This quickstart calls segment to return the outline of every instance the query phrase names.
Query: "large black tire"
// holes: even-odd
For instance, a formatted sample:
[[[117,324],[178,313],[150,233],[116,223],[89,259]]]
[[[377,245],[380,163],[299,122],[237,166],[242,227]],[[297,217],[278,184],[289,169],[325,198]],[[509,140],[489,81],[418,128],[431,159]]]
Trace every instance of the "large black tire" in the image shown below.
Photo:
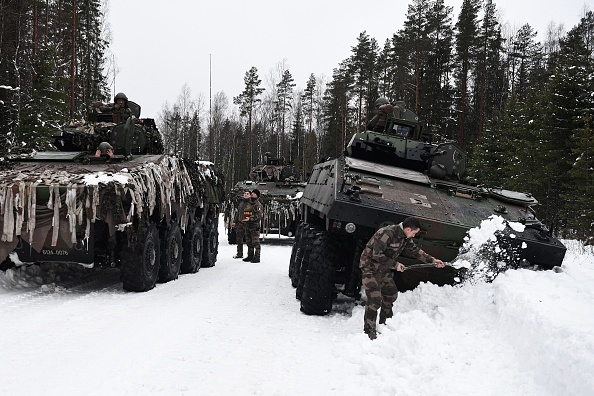
[[[218,252],[218,224],[214,221],[204,227],[203,242],[203,250],[202,267],[213,267],[216,263]]]
[[[1,264],[0,262],[0,271],[5,271],[11,268],[13,268],[16,266],[10,258],[6,258]]]
[[[180,273],[195,273],[200,269],[202,261],[202,251],[203,229],[201,224],[199,221],[195,221],[186,231],[183,238],[182,261],[180,269]]]
[[[299,280],[300,272],[302,264],[304,254],[308,239],[308,232],[310,231],[310,227],[308,224],[304,224],[300,229],[296,239],[296,243],[294,245],[294,251],[295,255],[291,257],[290,267],[289,271],[290,273],[291,283],[293,287],[297,287]]]
[[[337,263],[338,257],[336,245],[326,233],[318,233],[314,239],[309,257],[309,263],[301,300],[301,311],[310,315],[327,315],[332,309],[332,304],[335,282],[336,271],[335,267]]]
[[[182,237],[180,228],[175,220],[168,225],[166,229],[162,231],[161,240],[161,255],[159,275],[159,282],[166,282],[177,279],[179,274],[182,260]]]
[[[302,242],[303,248],[298,251],[296,257],[296,264],[294,276],[295,276],[295,281],[291,283],[294,284],[296,288],[296,298],[300,300],[302,297],[303,287],[305,283],[309,262],[310,255],[312,248],[312,242],[319,231],[314,227],[305,226],[302,236]]]
[[[301,232],[303,228],[303,222],[299,222],[295,236],[294,242],[292,248],[289,266],[289,269],[288,274],[291,279],[293,279],[295,271],[296,263],[296,258],[299,246],[298,244],[299,244],[301,237]]]
[[[120,275],[124,290],[138,292],[142,292],[150,290],[154,287],[157,281],[160,267],[160,244],[158,231],[154,223],[149,223],[149,225],[136,236],[136,244],[132,247],[128,246],[127,234],[123,232],[118,232],[118,239],[120,263],[121,270]]]

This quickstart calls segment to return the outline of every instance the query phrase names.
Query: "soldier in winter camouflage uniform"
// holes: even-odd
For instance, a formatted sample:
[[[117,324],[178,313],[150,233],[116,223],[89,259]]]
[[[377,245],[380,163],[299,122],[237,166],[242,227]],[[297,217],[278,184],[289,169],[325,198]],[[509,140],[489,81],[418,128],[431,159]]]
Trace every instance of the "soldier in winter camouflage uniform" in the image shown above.
[[[234,258],[243,258],[243,244],[246,226],[244,222],[242,221],[244,217],[244,212],[245,206],[249,203],[251,194],[249,190],[245,190],[243,193],[243,197],[241,201],[238,205],[237,211],[231,225],[232,228],[235,229],[236,234],[237,250],[237,254],[232,257]]]
[[[114,103],[110,104],[104,105],[100,103],[96,103],[96,107],[103,113],[107,113],[111,112],[113,116],[113,122],[118,123],[126,121],[132,114],[131,110],[128,106],[128,97],[123,93],[121,92],[114,96]]]
[[[258,189],[254,189],[251,193],[251,198],[244,208],[244,215],[243,221],[246,226],[245,234],[246,236],[246,242],[248,246],[248,253],[247,257],[243,259],[243,261],[256,263],[260,263],[260,250],[261,252],[259,237],[259,230],[262,213],[262,206],[259,200],[260,192]]]
[[[397,258],[402,254],[406,256],[418,259],[426,263],[433,263],[440,268],[446,266],[442,261],[431,256],[416,246],[412,239],[422,227],[418,219],[410,217],[406,219],[400,224],[387,226],[379,229],[370,240],[363,251],[360,260],[360,266],[362,273],[362,284],[367,297],[364,319],[364,331],[372,340],[377,337],[376,326],[377,311],[381,307],[379,323],[382,324],[393,315],[392,307],[397,298],[398,291],[394,282],[393,273],[394,269],[403,273],[405,266],[401,263],[397,262]]]

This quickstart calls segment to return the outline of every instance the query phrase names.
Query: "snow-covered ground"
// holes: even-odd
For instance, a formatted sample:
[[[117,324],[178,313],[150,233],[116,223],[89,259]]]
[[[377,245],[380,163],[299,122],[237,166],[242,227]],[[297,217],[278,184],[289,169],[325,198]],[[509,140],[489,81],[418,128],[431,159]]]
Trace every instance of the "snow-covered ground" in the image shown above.
[[[291,244],[276,240],[263,244],[262,263],[254,264],[231,259],[235,249],[221,236],[218,262],[214,268],[206,268],[144,293],[122,292],[118,270],[100,271],[50,267],[30,267],[0,273],[0,395],[132,395],[151,394],[174,395],[413,395],[594,395],[594,253],[573,241],[565,241],[569,248],[561,272],[512,270],[498,276],[493,283],[467,284],[461,287],[438,287],[428,284],[399,296],[395,316],[379,328],[379,338],[371,342],[363,333],[363,307],[345,299],[338,303],[330,316],[313,317],[302,314],[287,275]]]

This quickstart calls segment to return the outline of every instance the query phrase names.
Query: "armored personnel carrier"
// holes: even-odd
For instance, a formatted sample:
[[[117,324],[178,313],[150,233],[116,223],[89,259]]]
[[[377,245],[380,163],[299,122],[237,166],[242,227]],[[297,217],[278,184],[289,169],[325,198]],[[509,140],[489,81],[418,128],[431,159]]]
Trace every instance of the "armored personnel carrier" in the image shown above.
[[[176,279],[179,273],[191,273],[215,265],[218,247],[218,216],[223,199],[222,176],[212,163],[192,161],[164,154],[162,141],[153,119],[140,118],[140,106],[130,101],[131,115],[125,122],[114,123],[111,114],[93,113],[93,122],[70,123],[52,141],[59,151],[41,152],[10,158],[11,169],[0,171],[0,226],[2,233],[0,244],[0,270],[13,266],[43,262],[74,263],[87,267],[120,267],[123,289],[131,291],[148,291],[157,283]]]
[[[540,266],[547,269],[561,265],[566,249],[535,216],[532,206],[538,202],[530,193],[509,191],[501,188],[489,188],[465,183],[466,165],[466,154],[455,142],[433,144],[431,135],[425,132],[414,113],[404,107],[403,103],[382,105],[379,115],[364,132],[354,134],[347,147],[344,156],[315,165],[301,199],[302,221],[299,225],[289,265],[289,274],[304,313],[322,315],[331,312],[333,298],[340,292],[348,296],[359,298],[361,278],[358,266],[361,253],[365,245],[377,230],[383,226],[399,223],[411,215],[421,219],[422,227],[414,241],[426,252],[445,261],[452,261],[457,257],[468,231],[493,215],[501,216],[508,222],[519,222],[525,226],[522,232],[513,231],[508,227],[497,236],[501,259]],[[453,283],[460,273],[450,266],[443,269],[429,268],[410,269],[394,275],[399,290],[410,290],[421,282],[428,281],[441,285]],[[399,257],[399,261],[408,264],[416,264],[413,260]]]
[[[260,230],[263,236],[272,235],[294,237],[298,219],[299,199],[305,187],[305,182],[300,181],[300,173],[294,165],[288,164],[281,158],[272,158],[268,151],[264,157],[264,161],[253,168],[250,173],[250,180],[241,181],[235,184],[225,204],[225,222],[227,229],[229,243],[236,244],[235,231],[231,228],[238,206],[242,198],[243,191],[257,189],[261,192],[260,200],[263,207],[263,213]]]

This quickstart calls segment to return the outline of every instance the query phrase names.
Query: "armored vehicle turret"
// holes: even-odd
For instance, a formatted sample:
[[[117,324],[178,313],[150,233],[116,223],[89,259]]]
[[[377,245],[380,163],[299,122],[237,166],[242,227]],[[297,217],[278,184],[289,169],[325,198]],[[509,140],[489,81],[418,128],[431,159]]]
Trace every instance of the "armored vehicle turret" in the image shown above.
[[[164,282],[176,279],[179,273],[191,273],[215,264],[218,247],[218,215],[224,198],[222,175],[212,163],[195,161],[164,154],[161,137],[153,119],[140,118],[140,106],[130,101],[131,114],[125,122],[115,123],[112,114],[96,112],[92,117],[93,122],[73,122],[63,128],[52,140],[58,151],[38,152],[10,158],[11,169],[0,171],[0,201],[2,237],[0,241],[0,269],[4,270],[12,266],[48,262],[77,264],[87,267],[120,267],[124,290],[145,291],[154,287],[157,281]]]
[[[229,243],[236,243],[234,230],[230,227],[235,217],[238,205],[242,198],[242,191],[257,189],[261,192],[260,200],[263,206],[263,214],[260,228],[262,236],[273,235],[293,237],[297,226],[299,199],[305,187],[305,183],[301,181],[300,173],[296,166],[290,164],[286,164],[284,158],[274,158],[267,152],[262,163],[252,168],[250,172],[250,179],[236,183],[225,204],[225,222],[227,227]]]
[[[505,221],[523,223],[523,232],[513,231],[508,227],[497,236],[501,250],[494,259],[512,261],[517,264],[536,265],[548,269],[561,265],[566,249],[535,216],[532,207],[538,202],[530,193],[511,191],[466,183],[466,154],[455,142],[432,144],[432,135],[423,129],[415,114],[399,103],[394,104],[384,103],[365,132],[355,133],[346,148],[344,156],[315,165],[300,201],[302,220],[298,228],[289,267],[289,274],[304,313],[323,315],[331,311],[333,298],[340,292],[345,295],[359,298],[361,282],[359,260],[364,246],[378,229],[387,225],[396,224],[413,215],[422,222],[422,228],[414,241],[426,252],[445,261],[452,261],[458,256],[468,231],[492,216],[501,216]],[[394,274],[400,291],[413,289],[421,282],[429,281],[440,285],[453,283],[462,274],[451,266],[445,269],[417,268]],[[415,260],[399,257],[398,261],[408,264],[415,264]]]

